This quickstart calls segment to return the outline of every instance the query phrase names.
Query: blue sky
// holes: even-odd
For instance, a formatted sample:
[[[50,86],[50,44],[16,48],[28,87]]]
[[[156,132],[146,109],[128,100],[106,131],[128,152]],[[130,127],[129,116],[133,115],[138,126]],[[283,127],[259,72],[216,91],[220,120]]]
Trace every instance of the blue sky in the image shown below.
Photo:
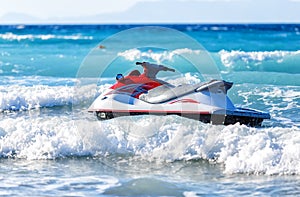
[[[23,13],[42,18],[46,18],[59,16],[64,17],[69,16],[83,16],[96,14],[103,13],[118,12],[123,11],[134,5],[134,4],[141,0],[45,0],[0,0],[0,15],[10,12],[14,12]]]
[[[161,23],[250,23],[300,23],[300,0],[49,0],[45,1],[37,0],[0,0],[0,24],[11,23]]]

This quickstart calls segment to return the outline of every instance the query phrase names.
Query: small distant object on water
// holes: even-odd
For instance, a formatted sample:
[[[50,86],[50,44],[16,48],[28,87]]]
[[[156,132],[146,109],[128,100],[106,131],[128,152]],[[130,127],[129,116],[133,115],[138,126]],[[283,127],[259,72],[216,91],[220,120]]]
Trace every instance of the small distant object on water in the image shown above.
[[[99,45],[99,49],[104,49],[107,48],[103,45]]]

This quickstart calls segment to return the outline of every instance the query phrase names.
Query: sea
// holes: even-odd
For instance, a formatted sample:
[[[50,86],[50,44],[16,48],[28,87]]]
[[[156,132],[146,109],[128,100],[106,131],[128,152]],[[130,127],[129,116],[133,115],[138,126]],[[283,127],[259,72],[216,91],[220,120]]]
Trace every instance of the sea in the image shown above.
[[[112,25],[0,25],[0,196],[6,196],[217,196],[300,196],[300,24],[133,24],[116,24]],[[175,69],[176,73],[162,72],[157,77],[179,86],[184,83],[193,84],[217,78],[234,83],[228,94],[235,106],[270,112],[271,118],[258,127],[250,127],[237,123],[229,126],[208,124],[177,116],[164,116],[146,115],[121,117],[103,121],[98,121],[94,114],[88,112],[88,108],[97,96],[115,83],[115,74],[120,73],[126,74],[131,70],[138,69],[142,71],[135,61],[144,61],[165,65]]]

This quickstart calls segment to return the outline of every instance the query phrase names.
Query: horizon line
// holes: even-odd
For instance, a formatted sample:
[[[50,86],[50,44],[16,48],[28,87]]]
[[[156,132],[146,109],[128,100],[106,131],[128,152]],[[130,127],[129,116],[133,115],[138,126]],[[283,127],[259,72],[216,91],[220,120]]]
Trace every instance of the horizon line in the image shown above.
[[[300,21],[298,22],[292,22],[284,21],[286,22],[271,21],[267,22],[260,21],[262,22],[256,22],[252,21],[254,22],[114,22],[96,23],[92,22],[82,23],[74,23],[70,22],[60,23],[17,23],[19,22],[13,23],[1,23],[0,21],[0,26],[14,26],[12,25],[20,26],[24,25],[25,26],[27,25],[31,26],[40,25],[71,25],[277,25],[275,24],[282,25],[300,25]]]

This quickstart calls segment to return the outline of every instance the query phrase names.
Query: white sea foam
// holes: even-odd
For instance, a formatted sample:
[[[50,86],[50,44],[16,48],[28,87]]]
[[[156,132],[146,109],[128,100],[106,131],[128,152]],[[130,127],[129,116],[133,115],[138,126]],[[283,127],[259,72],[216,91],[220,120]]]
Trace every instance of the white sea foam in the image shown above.
[[[83,119],[74,121],[71,117],[65,116],[58,117],[38,118],[6,118],[0,121],[0,155],[29,159],[53,159],[68,156],[84,156],[129,155],[134,155],[144,160],[168,162],[179,160],[203,159],[225,165],[225,173],[274,174],[300,174],[300,128],[251,128],[237,124],[228,126],[215,126],[174,116],[162,117],[153,116],[141,117],[124,117],[107,121],[102,121]],[[152,124],[145,124],[144,118]]]
[[[244,98],[247,103],[248,98],[250,98],[252,94],[253,95],[259,96],[261,100],[265,101],[265,104],[272,104],[276,105],[289,104],[293,103],[297,104],[299,99],[300,99],[300,88],[296,86],[266,86],[259,88],[256,87],[256,85],[246,84],[242,84],[244,85],[236,85],[240,87],[239,88],[238,92],[239,96],[245,97]]]
[[[150,59],[153,61],[157,61],[155,62],[160,63],[167,60],[168,61],[173,61],[174,56],[184,54],[198,54],[202,52],[199,50],[193,50],[186,48],[182,48],[184,49],[178,49],[170,51],[155,52],[151,50],[146,51],[142,51],[138,49],[133,49],[127,50],[123,52],[118,53],[118,56],[121,56],[125,58],[126,60],[133,61],[137,59]]]
[[[298,111],[300,107],[300,88],[297,86],[272,86],[270,85],[258,88],[256,84],[242,84],[232,87],[237,89],[237,96],[243,100],[238,103],[244,107],[257,108],[257,106],[261,106],[261,110],[265,110],[270,113],[273,121],[273,123],[279,124],[283,126],[299,126],[300,120],[298,115]]]
[[[235,125],[225,128],[220,134],[219,139],[223,146],[218,154],[219,155],[218,162],[224,162],[225,166],[225,172],[230,173],[253,173],[257,174],[261,173],[270,174],[299,174],[300,160],[300,132],[299,128],[272,128],[261,130],[240,126],[242,127],[237,127]]]
[[[3,114],[0,123],[0,157],[14,157],[28,159],[53,159],[72,156],[100,156],[113,155],[136,156],[141,160],[160,162],[173,162],[179,160],[203,159],[224,165],[224,172],[229,174],[236,173],[265,174],[271,175],[278,174],[295,174],[300,175],[300,129],[295,124],[291,124],[286,128],[281,127],[263,128],[251,128],[237,124],[228,126],[216,126],[175,116],[145,116],[123,117],[105,121],[97,121],[95,116],[84,111],[79,111],[73,116],[61,114],[53,115],[42,114],[41,116],[18,116],[12,118]],[[2,111],[14,106],[20,110],[44,106],[49,107],[81,103],[87,100],[92,101],[95,95],[95,88],[100,95],[110,84],[101,85],[97,87],[89,82],[81,87],[69,86],[55,86],[39,85],[27,86],[28,79],[19,78],[20,85],[13,85],[12,81],[8,85],[0,86],[0,102]],[[240,84],[238,95],[245,99],[247,105],[247,99],[262,101],[263,105],[271,106],[271,112],[276,115],[285,110],[292,110],[299,105],[300,94],[297,87],[279,87],[267,86],[263,88],[254,88],[249,84]],[[198,77],[187,73],[184,77],[191,83],[197,82]],[[169,79],[175,83],[182,79]],[[287,102],[293,105],[281,105]],[[253,95],[256,99],[250,98]]]
[[[63,35],[45,34],[36,34],[38,35],[32,34],[16,34],[9,32],[8,32],[4,34],[0,34],[0,39],[7,40],[15,40],[19,41],[24,40],[33,40],[37,39],[44,40],[58,39],[69,40],[81,40],[79,39],[87,40],[91,40],[94,38],[91,36],[83,36],[79,34],[73,35]]]
[[[18,111],[34,109],[42,107],[49,107],[71,105],[76,105],[87,100],[91,99],[94,95],[95,85],[89,85],[80,87],[70,86],[59,86],[37,85],[32,86],[14,85],[8,86],[0,86],[0,112],[8,110],[16,110]]]
[[[5,51],[3,51],[0,53],[2,57],[8,56],[7,57],[11,55],[11,54]],[[3,64],[2,60],[1,62],[0,60],[0,65]]]
[[[164,80],[169,83],[173,85],[178,86],[184,84],[196,84],[201,82],[200,77],[196,72],[196,74],[186,73],[185,74],[174,76],[173,78],[163,79]]]
[[[244,63],[245,67],[249,66],[249,64],[258,65],[262,64],[265,61],[273,61],[279,63],[283,62],[284,58],[288,56],[293,56],[300,55],[300,50],[296,51],[277,51],[279,50],[273,51],[251,51],[253,52],[239,51],[234,50],[230,51],[222,50],[219,53],[221,61],[226,67],[231,67],[236,64],[239,63]]]

